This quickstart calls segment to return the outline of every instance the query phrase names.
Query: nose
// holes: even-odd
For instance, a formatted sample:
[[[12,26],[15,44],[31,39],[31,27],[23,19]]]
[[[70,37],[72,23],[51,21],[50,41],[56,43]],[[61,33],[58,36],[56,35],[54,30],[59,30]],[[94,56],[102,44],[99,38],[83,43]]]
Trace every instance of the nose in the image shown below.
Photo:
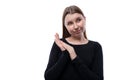
[[[79,27],[75,22],[74,25],[74,29],[78,29]]]

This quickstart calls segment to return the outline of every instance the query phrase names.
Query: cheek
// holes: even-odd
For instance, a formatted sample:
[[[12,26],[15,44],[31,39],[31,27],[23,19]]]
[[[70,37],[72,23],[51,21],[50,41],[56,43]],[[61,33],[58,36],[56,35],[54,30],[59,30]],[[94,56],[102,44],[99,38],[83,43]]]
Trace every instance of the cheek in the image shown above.
[[[67,26],[66,28],[69,33],[71,34],[73,30],[73,27],[71,26]]]
[[[80,29],[84,32],[86,30],[85,27],[86,26],[81,26],[81,28]]]
[[[82,20],[79,24],[79,26],[84,27],[85,26],[85,22],[83,21]]]
[[[82,22],[80,23],[79,24],[80,28],[84,30],[85,28],[85,24],[86,23]]]
[[[83,24],[84,28],[86,24],[86,23],[85,19],[82,24]]]

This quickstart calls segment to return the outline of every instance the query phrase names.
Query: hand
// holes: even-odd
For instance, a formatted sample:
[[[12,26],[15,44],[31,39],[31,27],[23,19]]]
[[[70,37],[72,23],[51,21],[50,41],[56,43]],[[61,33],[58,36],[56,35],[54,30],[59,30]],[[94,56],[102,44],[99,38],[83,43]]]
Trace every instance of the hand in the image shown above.
[[[61,42],[65,49],[69,52],[71,60],[75,59],[77,56],[77,55],[73,47],[67,44],[62,41]]]
[[[62,51],[66,50],[62,44],[60,38],[59,40],[59,36],[57,32],[55,35],[55,42],[61,50]]]
[[[56,32],[55,37],[55,42],[62,51],[67,50],[69,52],[70,56],[70,57],[72,60],[77,57],[76,52],[75,52],[73,47],[67,44],[59,39],[59,36]]]

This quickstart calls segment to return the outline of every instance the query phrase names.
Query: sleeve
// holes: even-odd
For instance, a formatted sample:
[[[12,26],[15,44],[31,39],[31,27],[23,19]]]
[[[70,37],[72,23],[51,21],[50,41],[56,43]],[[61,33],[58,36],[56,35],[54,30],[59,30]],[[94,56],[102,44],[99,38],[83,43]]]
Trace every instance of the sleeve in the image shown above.
[[[46,69],[44,74],[45,80],[58,80],[58,79],[62,73],[62,72],[65,68],[67,63],[70,59],[69,54],[66,49],[64,52],[63,50],[62,52],[58,46],[57,46],[55,42],[54,43],[51,50],[49,58],[49,61]]]
[[[85,80],[104,80],[103,73],[103,54],[101,45],[97,42],[96,41],[95,50],[94,57],[92,62],[90,66],[91,67],[89,67],[83,63],[83,62],[79,57],[78,55],[72,62],[75,68],[76,69],[77,69],[79,75],[81,75],[81,77]]]

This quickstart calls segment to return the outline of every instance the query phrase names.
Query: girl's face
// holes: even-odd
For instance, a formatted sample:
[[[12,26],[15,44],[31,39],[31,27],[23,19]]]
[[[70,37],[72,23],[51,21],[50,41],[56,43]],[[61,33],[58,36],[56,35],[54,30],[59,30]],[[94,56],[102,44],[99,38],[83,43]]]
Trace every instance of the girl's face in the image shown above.
[[[79,37],[84,34],[85,28],[85,19],[82,15],[78,13],[73,13],[75,14],[68,14],[66,15],[64,24],[70,35],[74,37]]]

